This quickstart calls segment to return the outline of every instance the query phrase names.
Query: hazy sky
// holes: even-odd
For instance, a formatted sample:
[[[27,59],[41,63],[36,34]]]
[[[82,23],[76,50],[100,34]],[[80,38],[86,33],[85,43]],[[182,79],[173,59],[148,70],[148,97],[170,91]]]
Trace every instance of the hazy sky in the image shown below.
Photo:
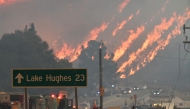
[[[122,41],[126,41],[130,36],[130,32],[132,29],[135,33],[138,26],[145,26],[144,30],[139,36],[131,45],[129,48],[130,50],[135,51],[140,47],[141,47],[147,37],[147,34],[153,31],[154,27],[162,22],[163,17],[168,21],[172,17],[174,12],[176,12],[176,16],[184,14],[185,10],[188,6],[188,0],[130,0],[120,13],[119,10],[119,5],[128,0],[20,0],[17,3],[16,1],[10,4],[0,4],[0,37],[4,34],[13,32],[17,29],[23,30],[25,26],[31,23],[34,23],[37,31],[37,34],[42,37],[42,39],[48,42],[51,48],[54,48],[55,52],[60,51],[64,43],[73,48],[77,48],[78,44],[82,44],[89,36],[91,30],[98,28],[104,23],[109,24],[107,28],[103,31],[105,32],[100,31],[96,39],[98,41],[102,40],[106,43],[109,48],[109,52],[113,52],[120,46]],[[115,36],[111,36],[114,30],[123,20],[127,21],[125,25],[119,30]],[[173,26],[164,32],[161,37],[163,38],[167,38],[167,34],[171,32],[178,23],[172,23]],[[172,43],[177,43],[185,39],[181,33],[178,38],[172,40]],[[126,54],[117,61],[121,64],[125,58]],[[134,15],[128,22],[129,15]],[[151,50],[151,46],[150,48],[147,50]],[[56,39],[58,41],[55,43]],[[149,51],[144,52],[148,53]]]

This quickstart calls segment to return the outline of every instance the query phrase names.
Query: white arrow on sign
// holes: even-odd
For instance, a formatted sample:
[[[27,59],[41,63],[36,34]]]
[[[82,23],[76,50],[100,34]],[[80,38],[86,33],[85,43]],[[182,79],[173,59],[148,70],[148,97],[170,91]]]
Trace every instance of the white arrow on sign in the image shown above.
[[[18,83],[21,83],[21,79],[25,79],[24,78],[20,73],[14,78],[17,79],[18,79]]]

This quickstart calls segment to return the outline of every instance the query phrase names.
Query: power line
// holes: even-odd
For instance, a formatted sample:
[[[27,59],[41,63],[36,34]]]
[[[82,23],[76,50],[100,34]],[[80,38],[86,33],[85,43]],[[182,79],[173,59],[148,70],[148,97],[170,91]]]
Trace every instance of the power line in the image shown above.
[[[158,55],[154,57],[156,57],[163,58],[174,59],[179,59],[179,58],[170,57],[160,56]],[[181,59],[179,60],[183,59],[185,58],[180,58]],[[186,60],[190,60],[190,59],[186,59]]]

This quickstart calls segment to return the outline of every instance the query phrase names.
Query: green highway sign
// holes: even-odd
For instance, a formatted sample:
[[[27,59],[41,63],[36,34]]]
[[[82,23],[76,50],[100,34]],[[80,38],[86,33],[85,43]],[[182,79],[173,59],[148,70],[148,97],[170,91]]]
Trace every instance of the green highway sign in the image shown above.
[[[12,87],[15,88],[30,88],[34,87],[38,88],[51,87],[82,87],[87,86],[87,69],[13,69],[12,76]]]

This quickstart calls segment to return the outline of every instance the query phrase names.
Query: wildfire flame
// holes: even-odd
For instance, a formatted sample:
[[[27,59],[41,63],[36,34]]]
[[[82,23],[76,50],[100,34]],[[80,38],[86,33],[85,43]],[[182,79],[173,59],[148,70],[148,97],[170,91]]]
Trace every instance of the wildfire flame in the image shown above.
[[[113,59],[115,61],[117,61],[124,53],[127,49],[124,48],[128,48],[130,47],[126,47],[121,45],[122,46],[118,47],[120,48],[115,51],[115,55]],[[163,7],[162,8],[162,12],[166,11],[165,10],[166,4],[170,1],[168,0],[167,0]],[[154,19],[154,16],[150,19],[151,23]],[[140,10],[139,10],[135,13],[138,14],[139,14]],[[146,21],[145,26],[147,23]],[[119,49],[124,49],[122,50]],[[129,44],[128,46],[130,46]],[[158,15],[158,14],[157,13],[157,15]],[[130,39],[129,38],[129,40],[130,40]],[[123,43],[122,42],[122,44],[123,44]],[[116,51],[117,51],[117,52],[116,53]],[[119,52],[120,51],[122,52]]]
[[[131,69],[130,73],[128,74],[130,75],[134,75],[134,73],[140,69],[140,65],[141,67],[145,67],[147,63],[152,61],[157,54],[160,49],[162,49],[163,50],[169,43],[172,37],[175,38],[175,36],[181,34],[181,32],[180,28],[184,23],[190,16],[190,12],[187,12],[182,16],[179,15],[179,16],[175,18],[175,20],[178,24],[172,31],[172,32],[168,34],[166,39],[162,39],[157,41],[158,42],[158,46],[157,46],[149,52],[149,53],[143,60],[142,62],[137,65],[136,69]]]
[[[121,78],[126,78],[126,75],[125,74],[121,74],[120,77]]]
[[[76,49],[74,49],[71,47],[70,47],[66,44],[65,43],[63,47],[62,47],[61,51],[58,52],[56,56],[60,59],[63,59],[68,56],[70,57],[69,62],[72,62],[78,58],[78,57],[81,53],[82,50],[81,47],[83,44],[84,48],[87,48],[88,46],[88,42],[91,40],[96,40],[96,39],[98,36],[100,32],[102,32],[108,27],[109,23],[104,23],[98,28],[96,28],[91,31],[89,35],[83,43],[79,45],[78,46]]]
[[[129,20],[123,20],[113,32],[112,35],[115,36],[118,30],[122,29],[125,24],[130,20],[132,19],[133,15],[134,14],[130,15],[131,16],[127,19]]]
[[[161,8],[162,9],[158,11],[157,14],[157,15],[152,16],[151,21],[152,22],[154,20],[155,16],[159,15],[162,11],[162,14],[165,10],[167,3],[168,5],[169,0],[168,0],[163,4],[165,5]],[[161,11],[161,12],[160,13],[160,11]]]
[[[138,27],[136,32],[135,34],[132,30],[131,33],[132,34],[130,34],[128,39],[126,41],[122,42],[122,45],[118,48],[120,49],[118,49],[113,53],[115,54],[113,60],[113,61],[117,61],[125,52],[130,46],[133,41],[144,31],[145,27],[143,26],[139,27]]]
[[[148,46],[150,46],[161,37],[162,33],[166,30],[171,26],[172,26],[173,23],[175,19],[173,18],[175,17],[171,17],[167,23],[166,18],[164,18],[162,19],[162,23],[156,26],[155,26],[154,30],[147,35],[147,38],[143,44],[142,47],[137,50],[136,53],[132,53],[129,57],[129,60],[125,62],[121,65],[117,71],[118,72],[124,72],[125,68],[133,63],[133,61],[135,61],[140,54],[148,48]]]
[[[108,53],[103,57],[108,60],[110,57]]]
[[[0,0],[0,5],[11,4],[16,2],[27,1],[25,0]]]
[[[158,51],[161,49],[163,50],[169,43],[171,38],[172,38],[172,36],[174,37],[179,34],[181,34],[180,27],[184,24],[185,20],[187,20],[190,16],[190,12],[187,13],[182,16],[178,16],[176,19],[176,20],[178,23],[177,27],[176,25],[175,28],[176,29],[172,30],[172,32],[168,34],[167,38],[165,39],[166,40],[162,39],[158,41],[156,42],[158,42],[158,46],[154,49],[150,51],[146,58],[143,59],[142,63],[139,64],[137,65],[136,69],[132,69],[130,70],[130,74],[128,75],[133,75],[134,73],[140,69],[140,64],[142,65],[142,67],[146,66],[147,63],[153,60],[155,56],[156,56]],[[146,61],[147,60],[149,61]]]
[[[75,52],[75,49],[74,49],[66,44],[67,43],[64,43],[62,49],[61,47],[61,51],[57,52],[57,55],[56,55],[59,59],[63,59],[72,54]]]
[[[119,8],[119,13],[123,12],[122,11],[125,7],[126,5],[127,7],[127,3],[128,4],[130,0],[125,0],[119,5],[118,10]]]
[[[183,24],[185,20],[186,20],[190,17],[188,11],[185,15],[181,16],[176,16],[175,12],[172,17],[170,19],[166,19],[166,18],[161,19],[161,23],[155,26],[153,30],[147,35],[147,38],[142,45],[142,47],[137,50],[137,51],[130,54],[129,56],[129,60],[125,61],[119,68],[116,72],[124,72],[126,67],[131,65],[134,61],[141,59],[139,63],[137,64],[135,68],[134,67],[130,69],[130,71],[129,75],[132,75],[141,68],[145,66],[148,62],[152,61],[157,54],[159,50],[163,50],[169,43],[172,37],[181,33],[180,28]],[[96,28],[91,31],[89,35],[85,40],[84,42],[77,46],[76,50],[75,48],[74,50],[72,46],[68,46],[65,42],[60,52],[58,52],[57,57],[60,58],[70,57],[69,61],[71,62],[75,60],[81,53],[82,49],[81,50],[81,45],[83,45],[85,49],[86,48],[88,47],[88,42],[91,40],[96,40],[100,32],[101,33],[102,32],[108,27],[109,23],[104,23],[98,28]],[[118,58],[119,60],[121,56],[123,56],[126,51],[131,45],[134,40],[138,38],[141,33],[144,32],[147,21],[145,24],[137,28],[136,32],[132,31],[131,29],[130,34],[127,40],[123,41],[121,46],[120,46],[118,50],[117,48],[114,53],[113,61],[118,61]],[[132,19],[135,14],[131,14],[129,18],[128,19],[121,22],[117,26],[112,33],[112,36],[115,36],[119,30],[120,30],[126,25],[128,21]],[[172,26],[175,21],[178,23],[177,25],[167,37],[166,39],[162,39],[162,34]],[[155,15],[149,20],[152,21],[161,13],[165,11],[166,6],[169,1],[170,0],[167,0],[162,8],[158,11],[156,15]],[[122,11],[129,2],[131,0],[125,0],[118,6],[119,13],[123,12]],[[156,42],[158,44],[156,47],[152,47],[155,49],[150,50],[150,51],[147,55],[142,57],[141,54]],[[109,59],[111,57],[107,53],[104,57],[105,59]],[[123,74],[119,77],[122,78],[126,78],[127,75]],[[137,16],[140,12],[140,8],[136,13]],[[114,17],[113,16],[110,22],[113,21]],[[94,60],[94,56],[92,56],[92,60]],[[103,46],[98,47],[101,49],[102,47]]]
[[[94,60],[94,56],[92,56],[92,60]]]
[[[115,36],[118,30],[123,28],[123,26],[128,22],[125,20],[120,23],[122,24],[118,24],[118,27],[113,31],[112,35]]]

